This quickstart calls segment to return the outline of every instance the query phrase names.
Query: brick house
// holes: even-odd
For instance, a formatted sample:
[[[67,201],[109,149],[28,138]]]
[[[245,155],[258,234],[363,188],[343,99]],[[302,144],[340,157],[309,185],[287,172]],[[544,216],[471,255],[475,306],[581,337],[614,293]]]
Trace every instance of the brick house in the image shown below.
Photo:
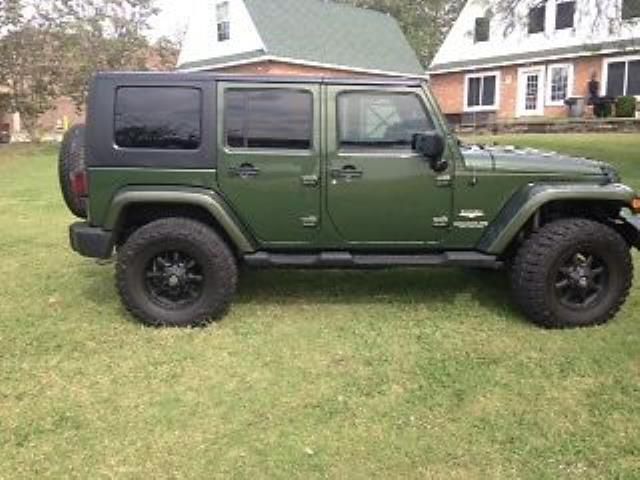
[[[506,17],[491,13],[487,0],[469,0],[429,69],[431,85],[445,113],[453,123],[474,124],[540,118],[563,118],[570,114],[564,100],[571,99],[579,105],[602,101],[628,95],[640,97],[640,0],[552,0],[533,2],[522,2],[510,27]],[[582,108],[573,110],[572,115],[580,115]],[[591,110],[586,105],[584,115]]]
[[[391,16],[324,0],[220,0],[216,2],[202,2],[190,22],[178,64],[179,70],[290,76],[299,75],[425,77],[425,72],[397,23]]]

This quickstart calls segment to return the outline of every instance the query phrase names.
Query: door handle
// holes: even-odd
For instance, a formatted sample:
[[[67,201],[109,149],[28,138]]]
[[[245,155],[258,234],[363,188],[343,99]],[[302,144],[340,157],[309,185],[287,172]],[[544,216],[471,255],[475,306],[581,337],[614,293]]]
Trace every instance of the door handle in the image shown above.
[[[237,167],[229,167],[229,176],[239,177],[243,179],[255,178],[260,175],[260,169],[249,163],[245,163]]]
[[[356,167],[352,165],[347,165],[340,169],[332,169],[330,173],[333,179],[343,179],[348,181],[362,178],[364,176],[364,172]]]

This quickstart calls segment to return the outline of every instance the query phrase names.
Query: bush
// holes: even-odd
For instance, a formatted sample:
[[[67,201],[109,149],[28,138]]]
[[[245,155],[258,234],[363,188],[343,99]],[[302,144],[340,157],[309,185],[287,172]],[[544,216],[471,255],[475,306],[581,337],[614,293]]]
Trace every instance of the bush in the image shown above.
[[[620,118],[634,118],[636,115],[636,100],[634,96],[624,96],[617,99],[616,106],[616,116]]]

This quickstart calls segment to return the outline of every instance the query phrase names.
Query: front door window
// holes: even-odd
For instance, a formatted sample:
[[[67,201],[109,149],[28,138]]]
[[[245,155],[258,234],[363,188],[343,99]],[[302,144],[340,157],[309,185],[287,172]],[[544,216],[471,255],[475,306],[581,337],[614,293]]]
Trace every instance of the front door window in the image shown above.
[[[537,68],[521,69],[519,76],[518,89],[518,116],[539,116],[544,115],[544,86],[545,76],[543,67]]]
[[[538,110],[538,102],[539,78],[538,74],[531,74],[526,76],[526,90],[525,109],[529,112]]]

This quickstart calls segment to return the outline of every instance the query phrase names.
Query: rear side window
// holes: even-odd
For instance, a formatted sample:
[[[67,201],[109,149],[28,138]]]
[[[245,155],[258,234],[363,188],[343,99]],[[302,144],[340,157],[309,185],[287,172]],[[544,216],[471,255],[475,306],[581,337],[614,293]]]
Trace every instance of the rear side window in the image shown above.
[[[339,141],[341,149],[360,149],[364,148],[383,149],[396,149],[403,150],[411,148],[414,135],[434,130],[434,123],[428,115],[420,98],[416,94],[394,93],[366,93],[344,93],[338,96]]]
[[[198,150],[201,143],[202,92],[198,89],[177,87],[125,87],[117,89],[115,113],[115,142],[118,147],[133,149],[179,150]]]
[[[313,95],[309,92],[287,89],[241,89],[225,91],[225,101],[224,124],[226,145],[231,148],[260,149],[308,150],[312,148],[313,123]]]

